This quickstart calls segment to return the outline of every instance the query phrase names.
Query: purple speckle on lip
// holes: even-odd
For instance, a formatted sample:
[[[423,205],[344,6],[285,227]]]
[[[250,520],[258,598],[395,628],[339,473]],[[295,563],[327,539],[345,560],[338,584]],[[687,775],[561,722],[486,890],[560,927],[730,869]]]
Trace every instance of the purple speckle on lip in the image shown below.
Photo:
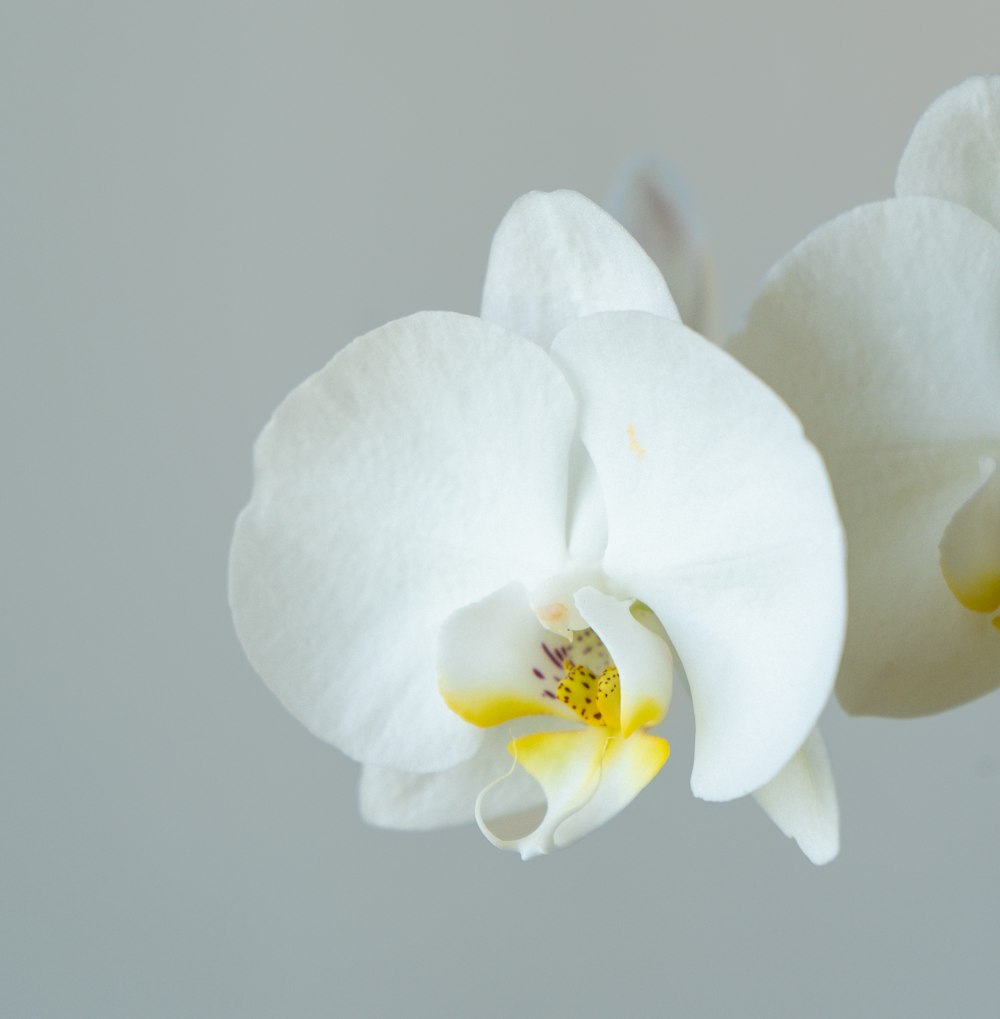
[[[549,690],[543,691],[543,696],[553,699],[557,699],[556,694]]]
[[[533,674],[539,679],[544,680],[544,674],[537,668],[533,668]]]
[[[542,643],[542,648],[551,661],[556,665],[559,666],[561,661],[560,657],[557,657],[559,648],[555,654],[546,643]]]

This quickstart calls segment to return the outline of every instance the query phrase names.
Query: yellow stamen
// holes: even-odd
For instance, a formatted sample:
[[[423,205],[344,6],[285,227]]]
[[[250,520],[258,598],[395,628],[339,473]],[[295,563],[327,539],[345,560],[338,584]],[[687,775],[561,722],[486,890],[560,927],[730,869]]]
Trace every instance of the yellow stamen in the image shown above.
[[[567,658],[564,663],[565,676],[557,687],[556,696],[587,724],[616,731],[620,729],[620,693],[619,674],[615,665],[608,665],[597,678],[587,666],[577,665]]]

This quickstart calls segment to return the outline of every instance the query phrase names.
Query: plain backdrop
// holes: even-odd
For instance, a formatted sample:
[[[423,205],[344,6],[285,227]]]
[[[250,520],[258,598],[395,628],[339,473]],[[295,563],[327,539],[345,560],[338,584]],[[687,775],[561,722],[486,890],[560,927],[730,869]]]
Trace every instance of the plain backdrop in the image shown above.
[[[526,864],[489,846],[473,826],[421,836],[371,830],[356,813],[357,766],[304,732],[253,675],[232,632],[224,589],[231,523],[249,494],[251,443],[281,397],[355,335],[419,308],[475,311],[491,234],[510,201],[525,190],[572,187],[602,201],[620,164],[640,151],[660,154],[689,184],[715,256],[726,321],[737,323],[769,265],[816,224],[856,204],[890,194],[896,161],[915,118],[939,92],[970,74],[999,69],[1000,14],[994,0],[710,3],[376,2],[3,2],[0,6],[0,258],[4,672],[0,699],[0,1014],[13,1017],[510,1016],[996,1017],[1000,944],[1000,693],[940,717],[907,723],[849,719],[832,706],[823,720],[842,799],[843,853],[831,867],[814,869],[751,802],[709,806],[690,797],[691,716],[679,697],[666,731],[675,752],[658,780],[618,819],[568,851]]]

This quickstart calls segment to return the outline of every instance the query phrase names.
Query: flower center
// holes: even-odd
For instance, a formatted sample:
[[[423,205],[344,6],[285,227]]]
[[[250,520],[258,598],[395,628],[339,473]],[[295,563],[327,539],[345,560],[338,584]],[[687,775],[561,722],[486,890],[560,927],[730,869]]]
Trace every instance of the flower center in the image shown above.
[[[577,665],[568,657],[563,663],[565,675],[557,687],[556,696],[574,711],[586,724],[616,730],[620,729],[620,686],[618,669],[612,662],[597,676],[586,665]]]

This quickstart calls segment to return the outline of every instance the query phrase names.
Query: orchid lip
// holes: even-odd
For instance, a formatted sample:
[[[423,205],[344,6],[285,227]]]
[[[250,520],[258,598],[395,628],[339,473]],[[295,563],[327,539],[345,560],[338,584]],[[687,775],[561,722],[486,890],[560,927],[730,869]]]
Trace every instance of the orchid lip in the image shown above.
[[[499,847],[517,850],[526,858],[550,851],[589,832],[600,820],[623,809],[660,769],[670,753],[668,743],[647,730],[662,721],[669,706],[674,658],[668,642],[632,614],[633,600],[621,600],[592,586],[574,591],[571,604],[585,625],[562,637],[544,625],[554,613],[546,601],[542,612],[531,608],[524,585],[514,583],[455,613],[444,625],[439,653],[439,689],[446,704],[464,720],[483,729],[510,725],[512,738],[508,748],[515,765],[481,790],[475,816],[487,838]],[[521,767],[541,785],[549,808],[540,824],[518,839],[503,838],[484,818],[484,803],[490,792]],[[534,716],[551,716],[553,731],[533,731],[528,722]],[[553,580],[553,588],[571,582],[565,577]]]

